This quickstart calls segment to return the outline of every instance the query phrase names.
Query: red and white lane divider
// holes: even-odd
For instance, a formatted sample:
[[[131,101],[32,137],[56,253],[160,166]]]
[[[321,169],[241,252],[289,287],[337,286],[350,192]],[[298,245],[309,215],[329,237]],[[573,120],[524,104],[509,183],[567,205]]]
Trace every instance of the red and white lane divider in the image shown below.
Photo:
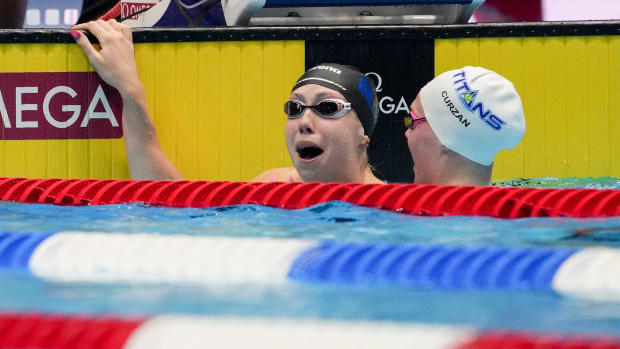
[[[377,348],[472,349],[509,348],[513,349],[528,348],[575,348],[586,349],[590,348],[607,349],[620,348],[620,338],[609,336],[592,336],[511,332],[482,332],[468,326],[447,326],[378,322],[363,322],[308,319],[279,319],[165,315],[144,319],[75,316],[42,314],[16,314],[0,313],[0,349],[30,348],[45,349],[193,349],[210,347],[235,349],[252,347],[276,349],[283,348],[335,348],[342,349]]]

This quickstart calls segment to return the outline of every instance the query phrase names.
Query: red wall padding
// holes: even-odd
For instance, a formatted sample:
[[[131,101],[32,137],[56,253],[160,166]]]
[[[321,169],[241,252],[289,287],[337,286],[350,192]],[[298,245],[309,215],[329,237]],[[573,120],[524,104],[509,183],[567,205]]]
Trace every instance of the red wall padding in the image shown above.
[[[546,217],[566,216],[573,217],[597,217],[620,216],[620,190],[572,189],[546,189],[506,187],[470,187],[400,184],[282,183],[210,182],[202,181],[158,181],[47,179],[0,178],[0,200],[30,203],[49,203],[63,205],[95,205],[140,202],[172,207],[208,207],[241,204],[258,204],[289,209],[298,209],[333,200],[344,201],[363,206],[377,208],[409,214],[428,216],[455,215],[486,216],[503,218]]]
[[[47,315],[41,314],[0,314],[0,349],[19,348],[58,349],[121,349],[133,331],[144,321],[142,320],[122,319],[105,317],[99,318],[90,318],[78,316]]]

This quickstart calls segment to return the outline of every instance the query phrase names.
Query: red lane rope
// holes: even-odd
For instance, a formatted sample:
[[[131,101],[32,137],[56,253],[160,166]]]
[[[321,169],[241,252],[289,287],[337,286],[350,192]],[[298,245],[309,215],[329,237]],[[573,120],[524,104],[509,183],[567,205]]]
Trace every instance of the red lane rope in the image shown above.
[[[481,333],[475,340],[460,346],[458,349],[495,349],[499,348],[524,349],[537,349],[541,348],[558,349],[586,349],[590,348],[603,349],[620,349],[620,340],[616,338],[601,336],[596,337],[592,336],[578,335],[566,335],[562,336],[553,334],[538,334],[507,332],[498,332]]]
[[[80,316],[49,315],[43,314],[12,314],[0,313],[0,349],[19,348],[58,349],[72,349],[76,348],[87,349],[122,349],[126,341],[138,326],[143,323],[143,320],[114,318],[110,317],[92,318]]]
[[[131,335],[147,319],[134,319],[111,317],[93,317],[57,314],[24,313],[26,314],[0,313],[0,349],[30,348],[45,349],[122,349]],[[620,339],[612,336],[598,335],[539,333],[504,331],[481,332],[468,341],[458,346],[457,349],[493,349],[500,348],[523,349],[549,348],[560,349],[620,349]]]
[[[97,205],[139,202],[172,207],[208,207],[241,204],[256,204],[289,209],[298,209],[333,200],[344,201],[363,206],[383,209],[407,214],[429,216],[457,215],[486,216],[501,218],[544,217],[601,217],[620,216],[620,190],[574,189],[545,189],[506,187],[468,187],[403,184],[278,183],[215,182],[197,181],[151,181],[105,180],[0,178],[0,200],[30,203],[49,203],[63,205]]]

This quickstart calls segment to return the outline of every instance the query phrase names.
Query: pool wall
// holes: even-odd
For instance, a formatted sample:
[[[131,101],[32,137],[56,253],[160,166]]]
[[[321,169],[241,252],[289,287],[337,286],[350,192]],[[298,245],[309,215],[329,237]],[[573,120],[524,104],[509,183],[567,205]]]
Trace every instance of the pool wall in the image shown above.
[[[164,150],[188,179],[219,180],[249,180],[265,169],[291,165],[284,144],[282,103],[288,97],[290,86],[306,68],[322,62],[344,62],[357,65],[377,82],[382,112],[370,151],[371,161],[389,181],[404,182],[412,179],[411,161],[404,136],[402,117],[407,115],[407,107],[421,86],[439,72],[465,65],[481,65],[496,71],[513,81],[523,100],[527,119],[527,131],[523,141],[515,150],[501,152],[495,164],[494,179],[548,176],[620,176],[620,136],[620,80],[614,78],[620,75],[620,22],[485,24],[437,26],[236,28],[172,29],[144,29],[135,31],[136,54],[141,76],[147,89],[148,101]],[[119,125],[115,126],[108,120],[84,121],[84,112],[96,95],[87,91],[96,79],[61,73],[93,71],[66,31],[0,31],[0,88],[7,111],[0,126],[3,130],[0,146],[0,176],[40,178],[128,178],[123,140],[119,138],[120,115],[115,115]],[[70,114],[60,112],[61,105],[70,105],[83,98],[82,113],[63,134],[57,135],[58,127],[49,124],[43,113],[46,95],[54,86],[70,85],[79,96],[72,98],[58,93],[50,98],[53,117],[63,123]],[[24,98],[23,103],[34,105],[23,110],[19,129],[15,107],[16,88],[37,86],[38,91]],[[24,74],[33,72],[54,73],[45,78]],[[112,130],[109,134],[94,135],[105,126]],[[37,122],[38,134],[32,137],[33,122]],[[15,132],[16,137],[6,138],[7,131]]]

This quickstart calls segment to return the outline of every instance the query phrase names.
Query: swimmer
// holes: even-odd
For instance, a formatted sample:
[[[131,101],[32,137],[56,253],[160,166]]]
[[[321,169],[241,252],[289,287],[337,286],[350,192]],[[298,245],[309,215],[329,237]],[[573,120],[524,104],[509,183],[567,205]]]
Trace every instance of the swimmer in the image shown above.
[[[491,185],[493,163],[496,154],[503,149],[511,149],[517,146],[523,137],[525,130],[525,119],[521,100],[512,83],[498,74],[484,68],[467,66],[463,68],[446,72],[438,76],[422,88],[410,107],[412,117],[405,120],[408,127],[405,134],[414,163],[415,184],[461,185],[475,185],[482,186]]]
[[[287,118],[285,129],[287,148],[295,167],[269,170],[255,178],[256,181],[268,181],[273,177],[282,179],[291,178],[295,181],[381,183],[373,174],[368,163],[367,148],[378,117],[378,104],[374,85],[370,79],[353,67],[334,64],[322,64],[309,70],[298,79],[284,108]]]
[[[369,183],[382,183],[373,173],[368,162],[367,148],[378,117],[378,106],[374,83],[354,67],[332,64],[322,64],[307,71],[294,85],[289,100],[283,105],[287,117],[285,131],[287,148],[295,168],[271,169],[255,177],[253,181],[344,182]],[[100,20],[73,26],[71,34],[103,80],[118,90],[123,98],[123,130],[131,179],[180,180],[183,176],[166,156],[161,148],[154,125],[147,109],[144,87],[138,76],[130,28],[113,20],[107,21]],[[78,30],[87,30],[97,38],[102,50],[95,49],[86,36]]]

